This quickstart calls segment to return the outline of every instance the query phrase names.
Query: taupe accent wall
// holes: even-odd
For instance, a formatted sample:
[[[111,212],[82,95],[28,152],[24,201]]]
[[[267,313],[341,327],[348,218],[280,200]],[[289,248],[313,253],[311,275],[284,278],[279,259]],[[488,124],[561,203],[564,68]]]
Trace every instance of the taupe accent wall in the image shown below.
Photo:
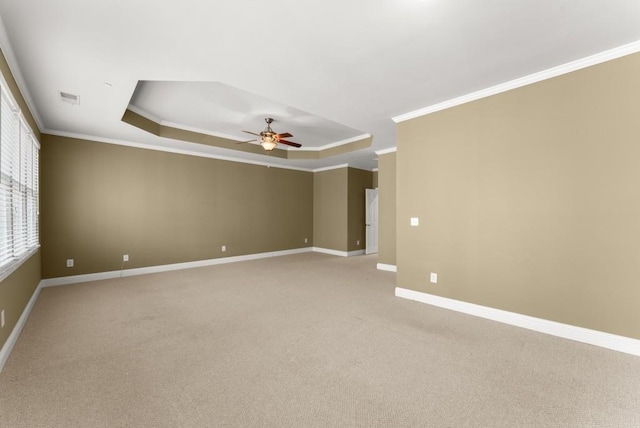
[[[399,124],[397,159],[397,283],[401,287],[633,338],[640,339],[640,125],[640,54],[636,54]],[[438,284],[429,284],[429,272],[438,272]],[[420,227],[410,227],[409,217],[420,217]]]
[[[348,168],[348,222],[347,245],[347,250],[350,251],[364,250],[366,246],[366,226],[366,204],[365,189],[373,189],[373,172],[354,168]]]
[[[38,251],[27,260],[15,271],[0,283],[0,310],[5,309],[5,326],[0,329],[0,350],[5,344],[7,339],[15,327],[18,320],[36,289],[41,279],[40,252]],[[19,89],[3,54],[0,50],[0,70],[22,112],[39,141],[40,139],[40,131]]]
[[[43,134],[41,157],[41,195],[42,277],[48,278],[120,270],[122,266],[122,256],[127,253],[131,258],[124,268],[135,268],[291,249],[311,246],[313,241],[313,173],[154,151]],[[66,268],[65,260],[71,258],[75,260],[74,268]]]
[[[313,226],[314,246],[322,248],[340,251],[348,251],[347,243],[348,227],[348,168],[340,168],[326,171],[314,172],[313,185],[314,211],[313,216]]]
[[[321,248],[345,252],[365,249],[365,188],[372,188],[373,176],[372,172],[353,168],[344,167],[336,169],[314,173],[314,246]]]
[[[379,155],[378,159],[378,211],[379,215],[378,258],[378,263],[390,265],[396,265],[396,152]]]

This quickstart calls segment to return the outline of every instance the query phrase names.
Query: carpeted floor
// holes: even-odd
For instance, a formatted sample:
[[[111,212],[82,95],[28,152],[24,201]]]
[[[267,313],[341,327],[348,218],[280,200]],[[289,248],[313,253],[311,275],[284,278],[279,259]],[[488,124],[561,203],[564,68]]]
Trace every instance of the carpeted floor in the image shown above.
[[[0,377],[0,427],[212,427],[223,426],[328,427],[640,427],[640,358],[525,330],[394,297],[395,274],[375,270],[376,256],[344,258],[310,253],[291,256],[43,289],[26,326]]]

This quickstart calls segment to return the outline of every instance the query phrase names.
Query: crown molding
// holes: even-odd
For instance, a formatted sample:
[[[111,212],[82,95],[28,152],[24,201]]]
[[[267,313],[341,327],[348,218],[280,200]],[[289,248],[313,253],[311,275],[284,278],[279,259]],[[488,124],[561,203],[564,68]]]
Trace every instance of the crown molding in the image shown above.
[[[172,127],[173,128],[198,133],[231,140],[239,142],[243,142],[247,140],[238,137],[227,134],[215,132],[201,128],[189,126],[164,120],[154,115],[131,104],[129,104],[126,108],[137,114],[162,126]]]
[[[366,133],[354,137],[342,140],[322,146],[318,147],[306,148],[301,148],[296,151],[311,151],[309,152],[317,151],[321,151],[332,148],[337,147],[359,141],[366,139],[371,137],[371,134]]]
[[[500,84],[423,108],[391,118],[395,123],[399,123],[470,102],[522,87],[602,63],[636,53],[640,52],[640,40],[561,65]]]
[[[315,173],[317,172],[321,172],[338,169],[347,168],[349,167],[349,164],[347,163],[343,164],[341,164],[333,166],[326,167],[314,169],[311,171]]]
[[[375,154],[379,156],[382,155],[396,152],[397,151],[397,147],[394,146],[394,147],[389,148],[375,151]]]

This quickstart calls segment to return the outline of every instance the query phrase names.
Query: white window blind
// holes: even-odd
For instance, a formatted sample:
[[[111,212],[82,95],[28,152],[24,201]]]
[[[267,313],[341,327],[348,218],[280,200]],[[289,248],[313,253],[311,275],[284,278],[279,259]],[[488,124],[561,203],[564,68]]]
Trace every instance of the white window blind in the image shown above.
[[[0,280],[11,272],[39,246],[38,211],[39,195],[38,197],[39,144],[10,94],[2,83],[0,89]]]

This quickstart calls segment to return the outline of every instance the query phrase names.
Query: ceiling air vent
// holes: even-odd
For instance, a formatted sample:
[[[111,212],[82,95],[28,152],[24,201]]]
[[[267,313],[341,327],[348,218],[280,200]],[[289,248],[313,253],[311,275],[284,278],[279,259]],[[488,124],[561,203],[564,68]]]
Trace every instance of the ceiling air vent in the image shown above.
[[[72,94],[60,91],[59,93],[61,101],[67,103],[74,105],[79,105],[79,96]]]

